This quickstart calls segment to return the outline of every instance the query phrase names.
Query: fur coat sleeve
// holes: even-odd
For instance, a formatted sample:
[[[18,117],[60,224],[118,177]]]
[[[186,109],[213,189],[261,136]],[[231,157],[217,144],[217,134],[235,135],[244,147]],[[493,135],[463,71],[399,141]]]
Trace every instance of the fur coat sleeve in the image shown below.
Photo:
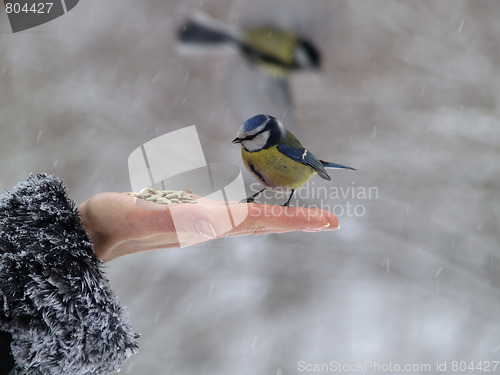
[[[0,196],[0,358],[5,366],[10,360],[14,367],[12,374],[48,375],[53,374],[107,374],[118,369],[126,358],[130,356],[137,348],[135,335],[103,273],[100,262],[95,254],[89,237],[84,230],[74,203],[68,199],[66,190],[60,181],[49,175],[34,175]]]

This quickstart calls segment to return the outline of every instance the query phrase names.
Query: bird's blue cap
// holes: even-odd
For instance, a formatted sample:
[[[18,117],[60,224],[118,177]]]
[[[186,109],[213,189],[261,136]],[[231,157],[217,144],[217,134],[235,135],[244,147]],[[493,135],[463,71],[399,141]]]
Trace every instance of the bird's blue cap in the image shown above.
[[[268,115],[263,114],[259,114],[252,117],[245,121],[243,125],[243,130],[244,128],[245,133],[250,133],[257,128],[268,122],[270,118]]]

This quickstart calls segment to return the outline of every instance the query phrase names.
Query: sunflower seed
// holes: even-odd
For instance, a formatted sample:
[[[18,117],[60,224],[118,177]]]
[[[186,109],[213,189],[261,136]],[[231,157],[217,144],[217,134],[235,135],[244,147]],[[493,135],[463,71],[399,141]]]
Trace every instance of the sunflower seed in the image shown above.
[[[128,194],[140,199],[157,203],[171,205],[169,204],[188,203],[197,203],[197,200],[191,195],[192,191],[186,188],[186,191],[178,190],[156,190],[152,188],[145,188],[137,192],[128,193]]]

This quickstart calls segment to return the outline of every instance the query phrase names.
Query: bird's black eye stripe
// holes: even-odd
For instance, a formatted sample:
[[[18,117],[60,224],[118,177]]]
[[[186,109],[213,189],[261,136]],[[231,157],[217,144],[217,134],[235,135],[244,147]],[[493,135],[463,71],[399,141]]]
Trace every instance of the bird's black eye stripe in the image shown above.
[[[269,122],[262,130],[256,133],[251,135],[247,135],[245,138],[241,138],[242,141],[251,140],[253,139],[260,134],[264,133],[265,131],[270,130],[270,127]]]
[[[257,133],[255,134],[246,136],[245,138],[241,138],[240,140],[242,141],[251,140],[255,138],[258,134],[259,134],[261,133]]]

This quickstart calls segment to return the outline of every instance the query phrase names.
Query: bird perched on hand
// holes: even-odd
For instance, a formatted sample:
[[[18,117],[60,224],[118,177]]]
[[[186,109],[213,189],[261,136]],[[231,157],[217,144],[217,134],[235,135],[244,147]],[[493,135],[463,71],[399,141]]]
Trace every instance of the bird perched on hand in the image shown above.
[[[259,114],[247,120],[238,131],[237,136],[232,142],[242,144],[242,158],[246,168],[266,187],[258,192],[242,201],[248,203],[253,202],[258,195],[268,188],[272,189],[283,188],[291,189],[291,193],[284,206],[288,206],[295,190],[309,180],[313,175],[317,174],[324,179],[332,180],[324,168],[347,169],[355,170],[354,168],[317,159],[314,155],[304,148],[300,142],[291,132],[284,128],[280,121],[271,115]]]
[[[267,26],[244,29],[245,30],[236,29],[198,13],[178,30],[178,39],[182,42],[188,44],[208,45],[227,44],[232,44],[238,47],[248,62],[276,78],[286,78],[292,71],[307,68],[320,68],[321,56],[317,47],[310,41],[298,35],[291,30]]]

